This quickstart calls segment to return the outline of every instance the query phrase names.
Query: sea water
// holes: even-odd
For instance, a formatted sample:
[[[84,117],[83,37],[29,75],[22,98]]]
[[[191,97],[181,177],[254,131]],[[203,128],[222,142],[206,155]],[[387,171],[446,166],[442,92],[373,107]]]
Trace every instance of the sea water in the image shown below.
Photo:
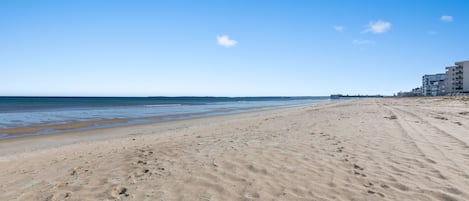
[[[0,97],[0,130],[5,129],[51,125],[64,124],[75,122],[97,121],[101,120],[118,119],[127,120],[123,123],[115,123],[91,126],[87,128],[81,128],[78,130],[147,123],[175,120],[236,113],[261,110],[274,108],[329,101],[329,97],[213,97]],[[30,133],[21,135],[22,136],[63,132],[54,130],[45,130],[35,133]],[[0,132],[0,139],[14,137],[19,135],[8,135]]]

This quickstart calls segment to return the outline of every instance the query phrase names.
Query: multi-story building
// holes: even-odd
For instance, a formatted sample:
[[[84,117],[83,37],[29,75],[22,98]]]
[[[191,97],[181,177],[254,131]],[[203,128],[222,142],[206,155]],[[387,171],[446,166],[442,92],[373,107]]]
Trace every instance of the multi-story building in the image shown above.
[[[446,80],[445,82],[447,95],[457,95],[462,94],[469,93],[469,61],[463,61],[459,62],[455,62],[455,66],[450,66],[446,67]]]
[[[416,88],[412,89],[411,93],[415,96],[421,96],[422,94],[422,89],[420,88]]]
[[[424,75],[422,78],[422,95],[425,96],[437,96],[446,95],[445,84],[446,74],[444,73],[440,73],[442,74],[436,74]]]

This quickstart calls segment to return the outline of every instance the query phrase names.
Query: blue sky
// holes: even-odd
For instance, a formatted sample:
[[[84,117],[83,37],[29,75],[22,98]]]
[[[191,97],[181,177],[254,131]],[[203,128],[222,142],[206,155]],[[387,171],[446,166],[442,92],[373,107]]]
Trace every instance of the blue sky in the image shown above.
[[[444,72],[444,67],[461,60],[469,60],[468,48],[469,42],[469,1],[396,0],[350,1],[337,0],[311,1],[141,1],[5,1],[0,1],[0,95],[87,96],[206,96],[328,95],[332,93],[355,94],[383,94],[390,95],[401,90],[409,90],[420,85],[423,74]]]

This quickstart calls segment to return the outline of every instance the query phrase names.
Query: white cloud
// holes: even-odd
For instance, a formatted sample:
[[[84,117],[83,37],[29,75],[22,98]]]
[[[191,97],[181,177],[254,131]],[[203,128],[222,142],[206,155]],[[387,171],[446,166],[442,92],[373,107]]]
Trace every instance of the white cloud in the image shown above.
[[[431,30],[433,31],[430,31],[426,32],[430,35],[437,35],[438,33],[438,32]]]
[[[235,40],[229,38],[229,36],[225,35],[220,35],[222,36],[217,36],[217,43],[222,46],[226,47],[230,47],[235,46],[238,42]]]
[[[444,22],[452,22],[453,20],[453,16],[444,15],[442,16],[441,16],[440,20]]]
[[[375,44],[375,42],[371,40],[356,39],[352,41],[352,44],[355,45],[368,45]]]
[[[335,26],[334,24],[333,29],[339,32],[343,32],[345,28],[344,26],[336,25]]]
[[[378,34],[384,33],[390,30],[392,25],[390,22],[383,21],[381,20],[377,20],[379,21],[374,21],[370,22],[367,26],[367,29],[363,32],[370,32]]]

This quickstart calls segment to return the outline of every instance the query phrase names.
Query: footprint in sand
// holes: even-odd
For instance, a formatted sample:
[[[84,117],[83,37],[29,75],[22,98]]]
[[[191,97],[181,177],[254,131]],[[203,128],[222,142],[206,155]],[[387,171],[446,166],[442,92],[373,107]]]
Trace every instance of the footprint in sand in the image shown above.
[[[50,201],[61,200],[66,200],[71,199],[72,195],[72,193],[70,192],[56,192],[56,193],[46,198],[46,200],[52,200]]]
[[[354,169],[362,170],[362,171],[365,169],[356,164],[353,164]]]
[[[359,175],[363,177],[366,177],[366,174],[364,174],[354,170],[355,171],[353,171],[355,175]]]
[[[464,112],[460,112],[457,114],[464,115],[469,115],[469,112],[467,111],[462,111]]]
[[[382,193],[371,190],[368,190],[367,193],[372,194],[376,194],[380,196],[380,197],[384,197],[386,196]]]
[[[379,185],[383,188],[389,188],[389,186],[385,184],[384,184]]]
[[[369,182],[365,184],[363,184],[363,186],[368,187],[370,187],[374,185],[373,183]]]
[[[443,120],[448,120],[448,118],[441,116],[437,116],[433,118]]]
[[[77,167],[76,167],[71,170],[70,173],[71,176],[75,176],[80,175],[85,173],[89,174],[92,172],[90,171],[86,168],[81,166]]]
[[[111,192],[111,196],[115,198],[116,198],[125,197],[123,196],[128,197],[130,195],[127,188],[118,186],[119,187],[115,187]]]
[[[337,150],[337,152],[340,152],[338,153],[343,152],[344,147],[342,146],[343,147],[338,147]]]
[[[355,175],[359,175],[363,177],[367,177],[365,176],[367,175],[359,171],[363,171],[365,169],[356,164],[353,164],[353,168],[356,170],[353,170],[353,172]]]
[[[383,117],[390,120],[394,120],[398,118],[397,117],[396,115],[392,115],[388,117]]]

